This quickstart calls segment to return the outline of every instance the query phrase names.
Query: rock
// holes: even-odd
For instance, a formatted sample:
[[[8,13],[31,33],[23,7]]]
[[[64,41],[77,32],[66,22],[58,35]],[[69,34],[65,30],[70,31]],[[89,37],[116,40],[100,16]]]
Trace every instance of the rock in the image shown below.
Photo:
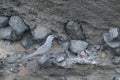
[[[50,29],[44,25],[39,24],[39,25],[34,29],[33,34],[34,39],[38,40],[36,39],[42,39],[46,37],[50,32]]]
[[[43,55],[38,61],[38,63],[42,65],[48,61],[50,57],[46,55]]]
[[[14,73],[18,73],[19,72],[19,68],[15,66],[12,66],[10,69],[10,71]]]
[[[13,41],[20,39],[21,36],[17,36],[17,35],[14,30],[13,31],[11,27],[7,27],[5,28],[1,28],[0,31],[0,39],[12,40]]]
[[[10,27],[12,27],[17,33],[19,35],[23,33],[27,30],[28,30],[28,28],[22,19],[18,16],[12,16],[10,19],[9,23]]]
[[[34,43],[33,38],[31,33],[26,33],[28,34],[25,34],[21,41],[21,43],[23,46],[24,47],[27,49],[30,48],[31,45],[32,47],[33,41]]]
[[[118,35],[120,32],[117,31],[119,31],[118,28],[113,28],[109,30],[109,33],[105,33],[103,36],[103,38],[107,45],[112,48],[116,48],[120,47],[120,40],[117,39],[119,38]]]
[[[65,29],[67,34],[73,39],[78,40],[82,40],[80,39],[84,40],[85,39],[85,35],[84,34],[81,26],[79,22],[77,21],[70,21],[66,24]]]
[[[46,68],[48,67],[52,67],[53,65],[52,61],[51,60],[47,60],[42,66]]]
[[[56,60],[58,63],[64,61],[65,60],[64,56],[58,56],[56,59]]]
[[[13,28],[8,27],[6,28],[1,28],[0,31],[0,38],[3,39],[11,39],[12,29]]]
[[[19,68],[20,66],[18,62],[15,63],[10,65],[10,71],[14,73],[18,73],[19,72]]]
[[[75,53],[79,54],[79,53],[87,48],[88,44],[87,42],[79,40],[71,40],[70,43],[70,50]]]
[[[120,80],[120,77],[114,77],[113,80]]]
[[[120,64],[120,57],[116,57],[112,60],[113,64],[118,65]]]
[[[9,22],[9,21],[8,17],[2,16],[0,18],[0,28],[3,27],[7,27]]]

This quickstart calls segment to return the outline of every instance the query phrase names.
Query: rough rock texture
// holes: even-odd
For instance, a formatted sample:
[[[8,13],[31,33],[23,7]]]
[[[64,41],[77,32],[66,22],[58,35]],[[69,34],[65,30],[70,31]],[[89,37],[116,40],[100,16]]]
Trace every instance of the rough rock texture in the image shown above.
[[[17,36],[16,32],[10,27],[5,27],[7,28],[1,28],[0,31],[0,37],[1,39],[12,40],[12,41],[17,40],[21,37]]]
[[[88,43],[84,41],[78,40],[71,40],[70,43],[70,50],[73,52],[78,54],[86,49],[88,45]]]
[[[9,21],[8,17],[2,16],[0,16],[0,28],[3,27],[7,27],[9,22]]]
[[[25,34],[24,35],[22,39],[21,38],[21,43],[26,49],[30,48],[33,44],[34,42],[32,34],[29,32]]]
[[[17,33],[19,35],[23,33],[27,30],[28,30],[28,28],[22,19],[18,16],[12,16],[10,19],[9,23],[10,27],[12,27]]]
[[[35,38],[36,40],[39,39],[43,39],[50,33],[50,29],[44,25],[39,24],[34,30],[33,33],[34,40]]]
[[[70,21],[66,24],[65,29],[67,34],[73,39],[78,40],[82,40],[80,39],[84,40],[85,39],[85,35],[84,35],[82,27],[80,23],[80,21],[79,23],[76,19],[75,21]]]

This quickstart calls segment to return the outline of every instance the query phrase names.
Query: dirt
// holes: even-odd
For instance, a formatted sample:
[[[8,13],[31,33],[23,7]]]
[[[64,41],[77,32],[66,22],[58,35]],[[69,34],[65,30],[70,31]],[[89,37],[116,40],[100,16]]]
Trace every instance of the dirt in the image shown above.
[[[42,23],[42,24],[49,25],[51,29],[59,33],[64,33],[64,24],[69,20],[77,20],[81,22],[82,26],[84,32],[87,37],[86,41],[90,43],[89,44],[93,45],[98,44],[104,44],[103,41],[103,33],[107,32],[111,27],[120,27],[120,4],[119,6],[120,2],[119,0],[0,0],[0,15],[10,16],[17,15],[18,15],[23,18],[25,22],[29,25],[31,30],[35,28],[35,26]],[[66,69],[59,67],[55,65],[51,67],[38,67],[38,64],[34,61],[27,66],[30,66],[26,68],[22,66],[20,68],[20,72],[18,73],[13,73],[9,71],[9,68],[5,68],[0,70],[0,80],[113,80],[113,77],[118,76],[120,75],[115,72],[116,65],[115,67],[112,63],[108,63],[113,66],[111,67],[101,67],[94,65],[78,65],[74,67],[76,68],[70,69]],[[3,57],[6,57],[8,53],[9,54],[17,53],[20,54],[31,53],[35,51],[34,46],[30,46],[32,47],[30,49],[26,49],[21,45],[19,41],[15,42],[5,41],[1,40],[0,43],[0,48],[2,52]],[[108,62],[111,62],[110,58]],[[110,54],[112,53],[108,51]]]

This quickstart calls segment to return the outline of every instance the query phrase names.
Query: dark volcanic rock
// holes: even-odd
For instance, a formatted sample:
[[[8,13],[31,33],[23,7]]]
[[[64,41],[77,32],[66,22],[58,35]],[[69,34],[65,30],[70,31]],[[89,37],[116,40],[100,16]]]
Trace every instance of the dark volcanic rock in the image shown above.
[[[3,27],[7,27],[9,22],[8,19],[9,21],[8,17],[0,16],[0,28]]]
[[[65,28],[66,32],[72,39],[81,40],[81,39],[84,40],[85,38],[85,34],[84,36],[83,30],[79,22],[77,21],[70,21],[66,24]]]
[[[23,18],[21,18],[18,16],[12,16],[10,19],[9,23],[10,27],[11,27],[16,31],[18,35],[20,35],[26,31],[27,29],[28,31],[28,27],[27,26],[22,19]]]

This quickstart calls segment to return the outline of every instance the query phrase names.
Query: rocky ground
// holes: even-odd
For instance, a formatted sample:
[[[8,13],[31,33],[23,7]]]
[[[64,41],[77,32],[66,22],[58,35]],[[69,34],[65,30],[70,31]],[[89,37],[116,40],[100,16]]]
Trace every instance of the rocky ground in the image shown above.
[[[120,14],[119,5],[120,1],[114,0],[57,0],[0,0],[0,80],[120,80],[120,25]]]

